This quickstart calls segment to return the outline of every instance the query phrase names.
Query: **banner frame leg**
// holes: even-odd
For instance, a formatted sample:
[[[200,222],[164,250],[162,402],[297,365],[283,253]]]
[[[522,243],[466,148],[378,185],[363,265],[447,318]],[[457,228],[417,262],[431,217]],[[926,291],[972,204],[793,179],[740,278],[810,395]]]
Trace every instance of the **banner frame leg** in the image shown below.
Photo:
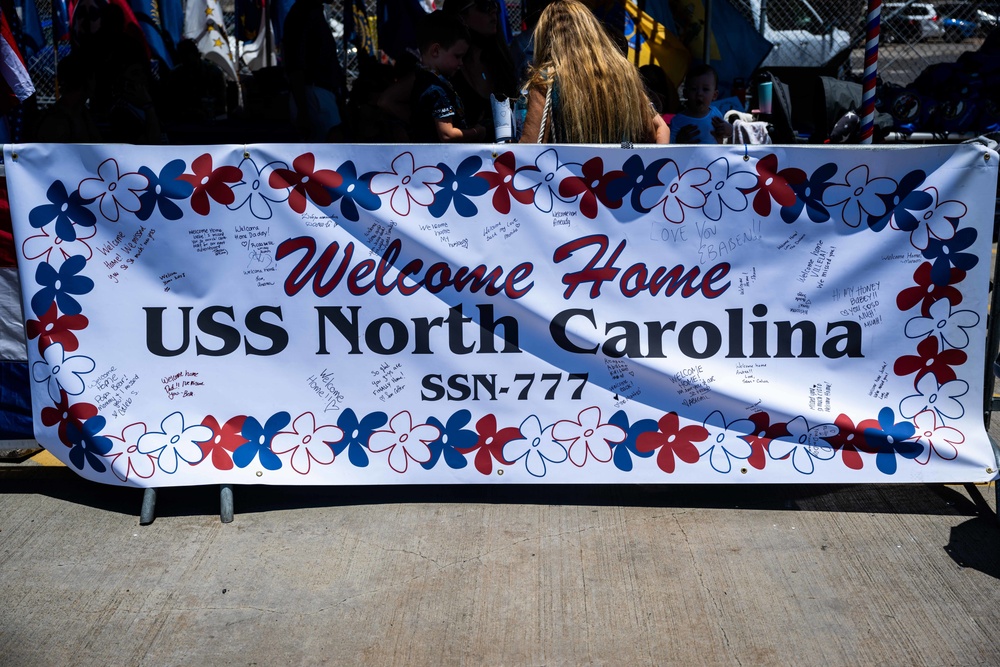
[[[140,514],[140,525],[149,525],[154,521],[155,517],[156,493],[156,488],[149,487],[144,489]]]
[[[228,484],[220,484],[220,519],[222,523],[229,523],[233,521],[234,517],[234,513],[233,492],[232,485]]]

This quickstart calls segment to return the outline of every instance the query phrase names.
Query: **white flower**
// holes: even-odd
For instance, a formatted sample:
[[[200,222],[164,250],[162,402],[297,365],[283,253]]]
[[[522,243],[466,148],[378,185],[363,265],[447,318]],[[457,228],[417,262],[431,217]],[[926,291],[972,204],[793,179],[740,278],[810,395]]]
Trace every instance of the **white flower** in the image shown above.
[[[98,199],[100,211],[105,218],[112,222],[117,222],[120,214],[119,208],[134,213],[142,207],[139,196],[150,185],[147,177],[137,172],[121,174],[117,161],[113,158],[109,158],[100,164],[97,169],[98,177],[85,179],[79,185],[78,191],[81,197],[87,200]]]
[[[814,470],[814,459],[829,460],[835,456],[836,451],[831,444],[821,438],[833,436],[839,434],[839,428],[833,424],[823,424],[810,428],[806,419],[801,416],[797,416],[786,425],[789,435],[772,439],[768,448],[770,456],[774,459],[782,459],[787,457],[791,454],[793,467],[802,474],[812,474]]]
[[[309,473],[312,460],[321,465],[329,465],[335,460],[334,452],[328,443],[337,443],[343,439],[344,431],[336,425],[316,425],[315,415],[311,412],[305,412],[294,420],[291,431],[281,431],[274,436],[271,443],[271,450],[276,454],[292,453],[291,460],[292,468],[297,472],[304,475]]]
[[[651,210],[662,202],[664,216],[669,222],[682,223],[685,217],[684,208],[702,208],[706,205],[707,196],[700,188],[710,182],[712,176],[709,170],[701,167],[693,168],[681,173],[676,162],[668,159],[660,168],[656,177],[659,183],[642,191],[639,202],[642,207]]]
[[[737,420],[727,425],[724,417],[720,411],[716,410],[709,415],[703,424],[709,434],[708,438],[696,444],[700,456],[709,455],[710,464],[717,472],[726,473],[731,472],[732,466],[730,458],[747,459],[752,455],[752,446],[740,437],[755,431],[755,425],[750,419]]]
[[[242,173],[242,180],[230,187],[236,199],[226,207],[231,210],[236,210],[248,204],[250,212],[254,217],[264,220],[271,219],[273,212],[271,203],[285,202],[289,197],[291,191],[288,187],[277,189],[272,187],[269,181],[271,173],[276,169],[288,169],[288,165],[280,161],[271,162],[258,169],[255,162],[252,158],[247,157],[242,160],[238,166]]]
[[[886,177],[869,178],[869,165],[862,164],[851,169],[845,176],[845,183],[830,184],[823,193],[823,204],[829,207],[843,205],[842,217],[844,222],[851,227],[859,227],[865,213],[878,218],[887,212],[887,205],[883,197],[894,192],[897,186],[893,179]]]
[[[58,269],[66,259],[75,255],[80,255],[89,261],[92,256],[92,248],[84,241],[95,236],[97,232],[97,226],[89,227],[77,227],[77,235],[75,241],[67,241],[56,235],[50,235],[43,229],[41,234],[29,237],[22,243],[22,250],[26,259],[34,260],[40,259],[49,263],[54,268]]]
[[[181,459],[192,465],[200,462],[203,457],[203,451],[197,444],[211,439],[214,434],[210,427],[198,424],[185,428],[185,421],[182,413],[178,411],[166,416],[160,424],[161,431],[148,431],[137,440],[137,449],[140,453],[157,455],[159,468],[165,473],[172,474],[177,470]]]
[[[964,434],[952,427],[946,426],[939,426],[936,413],[930,409],[914,415],[915,441],[928,445],[923,453],[915,459],[918,463],[924,464],[928,463],[933,450],[940,458],[947,460],[954,460],[958,455],[957,445],[962,444],[965,440]]]
[[[87,356],[77,355],[66,357],[64,348],[61,343],[53,343],[42,352],[43,360],[35,362],[32,366],[32,377],[37,382],[47,382],[47,390],[54,403],[60,403],[60,387],[69,395],[78,395],[84,392],[85,382],[80,376],[92,372],[96,366],[94,360]]]
[[[743,171],[730,172],[730,163],[726,158],[720,157],[708,165],[707,170],[710,175],[709,180],[699,188],[706,194],[706,200],[703,211],[706,217],[714,221],[720,220],[723,214],[723,207],[733,211],[742,211],[748,208],[750,201],[746,194],[742,191],[752,188],[757,182],[757,176],[751,172]]]
[[[601,462],[607,462],[612,459],[613,453],[610,443],[618,443],[625,439],[626,433],[621,427],[608,423],[601,424],[601,409],[593,405],[578,413],[577,421],[569,420],[562,420],[555,423],[552,428],[552,436],[556,441],[568,443],[568,453],[570,461],[578,467],[583,467],[589,455]]]
[[[418,463],[426,463],[431,459],[432,453],[428,445],[440,436],[440,429],[430,424],[421,424],[414,426],[410,412],[404,410],[390,419],[388,430],[375,430],[370,437],[368,445],[369,450],[376,453],[389,450],[388,463],[395,472],[404,473],[408,467],[408,458]]]
[[[113,473],[124,482],[128,482],[130,477],[136,477],[147,479],[155,473],[155,456],[138,451],[138,441],[146,431],[145,423],[135,423],[127,426],[123,430],[121,436],[107,436],[112,444],[112,450],[104,457],[112,459],[111,466]]]
[[[391,166],[392,171],[378,173],[373,176],[370,183],[372,193],[379,195],[390,193],[390,207],[399,215],[405,216],[410,213],[411,203],[426,207],[433,203],[435,196],[434,189],[430,186],[441,182],[444,176],[442,170],[435,166],[416,167],[413,154],[405,151],[394,159]]]
[[[928,309],[929,317],[917,316],[907,321],[904,331],[907,338],[922,338],[932,334],[938,336],[944,344],[953,348],[964,349],[969,343],[969,336],[965,329],[976,326],[980,320],[979,315],[973,311],[969,310],[951,311],[951,305],[949,299],[940,299],[933,302]]]
[[[534,206],[546,214],[551,211],[556,200],[569,202],[576,200],[576,195],[569,199],[564,199],[558,195],[559,184],[568,177],[580,176],[579,169],[580,165],[573,163],[560,163],[557,150],[550,148],[538,155],[535,160],[535,168],[527,167],[518,169],[514,176],[512,184],[515,190],[524,191],[534,190]]]
[[[911,244],[916,248],[922,250],[928,248],[930,235],[942,240],[950,240],[955,235],[955,227],[948,218],[957,219],[964,217],[968,209],[964,203],[953,200],[939,201],[939,193],[936,187],[930,186],[923,191],[933,194],[935,206],[923,212],[922,217],[917,218],[918,225],[911,233],[910,238]],[[895,218],[892,219],[892,226],[897,229]]]
[[[965,380],[957,379],[939,385],[933,373],[926,373],[917,380],[915,387],[917,394],[908,396],[902,399],[899,406],[900,414],[905,418],[911,418],[925,410],[932,409],[943,417],[953,419],[961,418],[964,414],[964,407],[959,398],[967,393],[969,389],[969,385]]]
[[[505,444],[503,448],[503,458],[512,463],[524,457],[527,472],[535,477],[543,477],[546,473],[547,463],[559,464],[567,460],[568,454],[566,448],[554,440],[551,435],[551,427],[543,428],[537,416],[531,415],[523,421],[520,427],[522,438],[514,439]]]

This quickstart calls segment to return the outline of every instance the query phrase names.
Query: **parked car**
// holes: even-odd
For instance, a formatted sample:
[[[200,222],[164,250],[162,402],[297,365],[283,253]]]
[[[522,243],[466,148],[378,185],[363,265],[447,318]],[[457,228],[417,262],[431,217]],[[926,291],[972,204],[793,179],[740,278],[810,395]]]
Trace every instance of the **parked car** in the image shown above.
[[[933,5],[922,3],[885,3],[883,7],[883,31],[891,41],[901,41],[911,43],[928,39],[941,38],[945,37],[945,31],[939,20],[938,12]]]
[[[982,36],[984,29],[980,22],[982,15],[981,9],[970,3],[964,2],[953,2],[933,5],[940,14],[940,20],[945,30],[945,37],[947,41],[957,42],[976,36]]]
[[[783,67],[821,67],[844,62],[850,53],[852,42],[849,34],[826,19],[806,0],[734,0],[733,4],[744,13],[765,39],[773,44],[773,48],[761,65],[768,68]]]
[[[978,25],[974,22],[950,17],[942,14],[938,19],[944,29],[944,37],[945,41],[957,43],[975,36],[978,30]]]

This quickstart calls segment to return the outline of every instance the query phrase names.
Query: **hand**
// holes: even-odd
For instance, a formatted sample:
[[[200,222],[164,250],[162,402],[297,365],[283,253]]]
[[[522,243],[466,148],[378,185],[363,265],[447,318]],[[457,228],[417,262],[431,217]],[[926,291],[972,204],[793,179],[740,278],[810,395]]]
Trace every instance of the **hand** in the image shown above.
[[[696,125],[692,124],[683,126],[677,131],[675,139],[676,143],[699,143],[700,135],[700,131]]]
[[[713,125],[713,129],[712,133],[717,142],[721,144],[726,142],[726,140],[731,139],[733,131],[733,126],[726,121],[720,118],[713,118],[712,121]]]

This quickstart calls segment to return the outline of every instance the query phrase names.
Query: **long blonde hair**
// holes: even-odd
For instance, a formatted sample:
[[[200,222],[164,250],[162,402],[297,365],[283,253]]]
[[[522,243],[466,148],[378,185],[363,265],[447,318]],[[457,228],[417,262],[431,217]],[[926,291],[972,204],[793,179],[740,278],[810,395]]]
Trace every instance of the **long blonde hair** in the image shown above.
[[[558,80],[558,113],[559,133],[565,141],[572,143],[652,142],[654,134],[652,119],[653,111],[643,83],[636,67],[625,58],[588,7],[577,0],[555,0],[542,12],[535,30],[534,65],[530,72],[529,85],[539,87],[544,90]]]

